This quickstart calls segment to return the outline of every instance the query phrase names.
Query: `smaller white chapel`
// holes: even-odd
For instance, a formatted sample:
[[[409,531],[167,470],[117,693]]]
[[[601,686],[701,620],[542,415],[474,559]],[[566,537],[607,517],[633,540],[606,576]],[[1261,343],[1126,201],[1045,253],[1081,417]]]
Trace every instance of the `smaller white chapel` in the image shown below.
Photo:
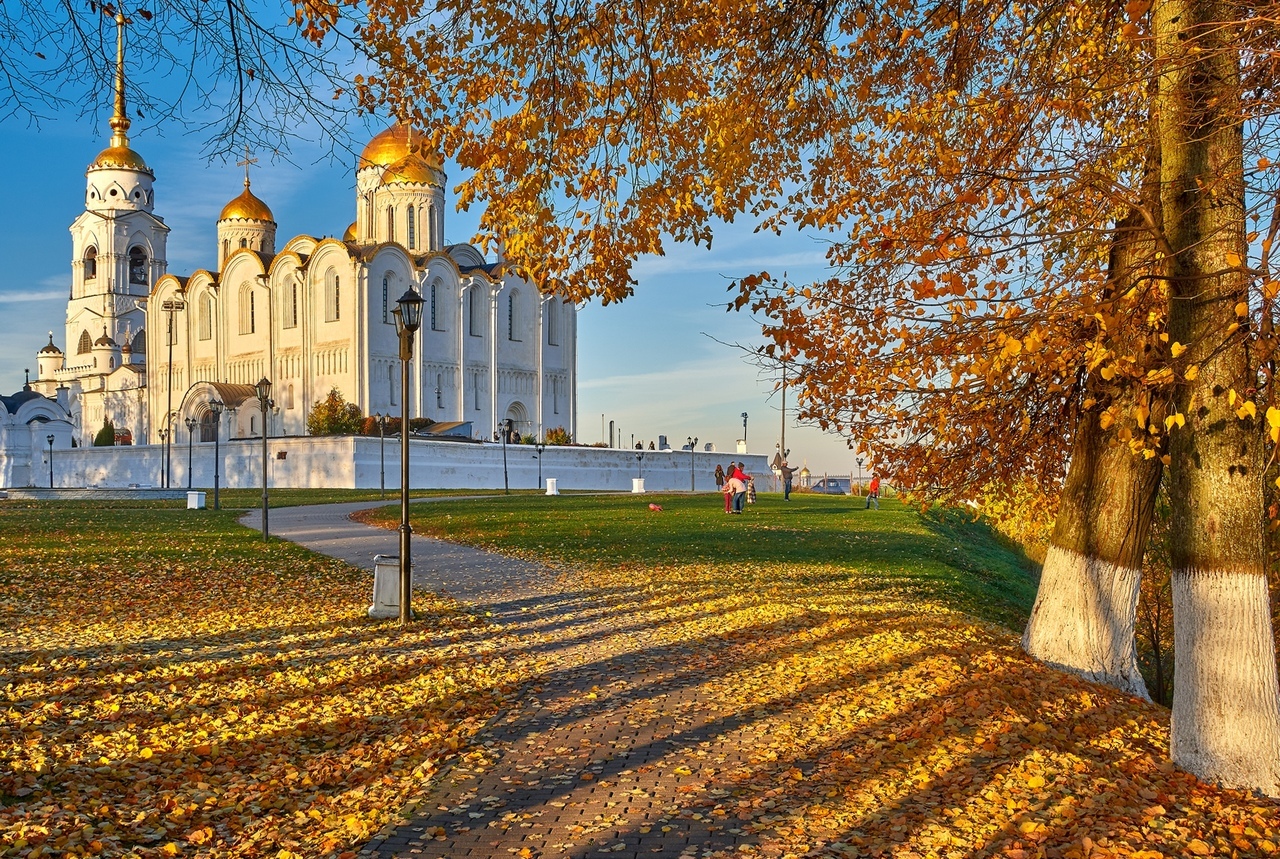
[[[334,387],[363,413],[471,423],[474,437],[491,439],[498,424],[509,418],[520,433],[541,436],[559,426],[576,438],[576,307],[503,270],[472,245],[445,243],[446,179],[441,158],[418,147],[411,129],[398,123],[372,138],[355,162],[355,218],[340,239],[300,235],[280,242],[271,207],[252,192],[246,156],[244,191],[225,205],[218,217],[211,266],[185,275],[169,274],[165,256],[169,228],[158,214],[154,174],[128,138],[122,32],[119,38],[110,144],[88,165],[84,209],[71,226],[72,270],[63,349],[52,334],[37,355],[38,373],[30,388],[61,403],[69,415],[75,444],[87,447],[109,419],[119,441],[153,445],[184,431],[188,418],[200,424],[197,439],[211,439],[219,419],[222,438],[305,435],[308,411]],[[402,403],[398,338],[391,311],[407,288],[423,297],[422,324],[415,338],[407,400]],[[275,404],[263,428],[253,384],[268,377]],[[224,404],[220,420],[208,407],[215,397]]]

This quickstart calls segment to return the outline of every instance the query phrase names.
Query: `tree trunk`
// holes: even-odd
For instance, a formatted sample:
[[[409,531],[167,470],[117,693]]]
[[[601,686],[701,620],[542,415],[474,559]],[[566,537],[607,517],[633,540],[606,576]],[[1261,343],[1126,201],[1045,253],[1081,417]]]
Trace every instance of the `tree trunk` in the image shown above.
[[[1135,453],[1127,443],[1129,417],[1145,394],[1134,381],[1120,377],[1111,383],[1092,371],[1086,383],[1086,398],[1096,403],[1078,419],[1068,471],[1034,607],[1023,637],[1023,648],[1036,659],[1145,699],[1149,697],[1138,667],[1135,642],[1136,614],[1144,552],[1153,518],[1162,471],[1161,459]],[[1153,348],[1146,310],[1152,304],[1153,282],[1149,276],[1155,255],[1155,241],[1137,213],[1119,224],[1112,242],[1107,296],[1125,326],[1110,344],[1122,354],[1133,354],[1141,366],[1149,366]],[[1110,405],[1127,418],[1105,428],[1100,423],[1100,413]],[[1147,196],[1158,205],[1158,186],[1147,182]]]
[[[1170,251],[1169,341],[1188,347],[1174,365],[1181,378],[1193,366],[1199,373],[1176,388],[1175,404],[1187,425],[1170,436],[1170,485],[1175,649],[1172,754],[1174,762],[1203,779],[1280,796],[1280,696],[1265,574],[1262,439],[1259,422],[1247,411],[1258,383],[1254,356],[1236,308],[1247,301],[1246,247],[1239,62],[1232,8],[1220,0],[1160,0],[1153,16],[1159,92],[1163,224]]]

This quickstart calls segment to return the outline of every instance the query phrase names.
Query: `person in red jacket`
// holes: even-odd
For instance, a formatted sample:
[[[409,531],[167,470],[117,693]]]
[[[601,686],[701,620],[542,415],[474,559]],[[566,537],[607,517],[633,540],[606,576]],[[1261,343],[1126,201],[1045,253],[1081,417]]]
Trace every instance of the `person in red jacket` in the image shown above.
[[[729,478],[730,483],[737,481],[734,485],[734,492],[732,500],[732,512],[742,514],[746,495],[746,489],[751,477],[743,471],[743,463],[739,462],[733,468]]]
[[[880,479],[877,474],[874,474],[869,484],[868,489],[867,503],[865,509],[870,509],[873,503],[878,511],[879,509],[879,501]]]

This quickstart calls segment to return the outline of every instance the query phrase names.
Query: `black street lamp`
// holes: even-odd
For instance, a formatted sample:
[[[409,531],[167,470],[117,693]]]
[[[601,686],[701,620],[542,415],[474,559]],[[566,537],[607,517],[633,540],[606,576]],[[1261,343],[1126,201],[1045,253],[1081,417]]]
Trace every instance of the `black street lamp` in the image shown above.
[[[747,429],[748,413],[746,412],[741,413],[741,417],[743,421],[743,444],[745,450],[747,439]]]
[[[189,431],[188,471],[188,488],[190,491],[193,487],[193,444],[194,428],[198,425],[198,421],[193,417],[187,417],[184,421]]]
[[[387,416],[377,413],[374,416],[378,424],[380,435],[380,498],[385,498],[385,428]]]
[[[856,461],[858,469],[858,490],[855,494],[859,496],[861,495],[861,482],[863,458],[857,456]]]
[[[508,475],[507,452],[506,447],[508,438],[511,432],[513,423],[512,419],[507,418],[502,421],[498,431],[501,436],[504,470],[504,494],[509,494],[509,480]]]
[[[409,488],[409,445],[408,426],[409,404],[408,396],[409,380],[409,363],[412,359],[414,336],[421,324],[423,299],[414,289],[408,289],[397,301],[397,308],[392,311],[399,340],[399,355],[402,362],[401,385],[402,416],[401,421],[401,512],[399,561],[400,565],[400,621],[402,626],[407,625],[412,616],[411,605],[412,570],[411,557],[411,529],[408,510]]]
[[[272,384],[264,375],[255,386],[260,407],[262,420],[262,531],[264,543],[269,539],[268,518],[268,411],[274,404],[270,397]]]
[[[220,510],[219,488],[220,468],[220,454],[219,450],[220,432],[220,417],[223,411],[223,402],[215,398],[209,401],[209,408],[213,416],[215,449],[213,485],[214,491],[214,510]]]
[[[542,485],[542,456],[544,449],[545,451],[546,444],[542,442],[535,442],[535,447],[536,453],[535,458],[538,462],[538,476],[536,488],[541,489]]]
[[[49,482],[50,490],[54,488],[53,448],[55,437],[52,433],[46,436],[46,440],[49,446]]]
[[[644,456],[644,452],[640,450],[635,453],[635,457],[637,461],[637,478],[642,480],[642,463]]]
[[[697,437],[687,437],[691,456],[690,461],[691,492],[695,491],[694,455],[694,450],[698,441]]]
[[[168,449],[167,440],[168,433],[166,429],[162,428],[158,431],[162,444],[162,475],[161,488],[167,488],[168,484],[168,476],[167,472],[168,466],[167,453]]]

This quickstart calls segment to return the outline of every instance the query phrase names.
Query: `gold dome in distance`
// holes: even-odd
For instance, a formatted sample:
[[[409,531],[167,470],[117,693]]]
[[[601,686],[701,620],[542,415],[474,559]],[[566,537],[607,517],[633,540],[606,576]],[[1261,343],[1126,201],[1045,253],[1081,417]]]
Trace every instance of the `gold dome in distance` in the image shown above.
[[[245,188],[241,195],[229,202],[223,209],[218,220],[228,220],[237,219],[244,220],[273,221],[272,212],[264,202],[251,193],[246,179]]]
[[[414,139],[411,146],[410,128],[406,125],[397,123],[372,138],[362,151],[359,161],[359,169],[375,166],[388,168],[412,154],[418,154],[432,169],[443,170],[443,163],[438,154],[421,152],[420,140]]]
[[[109,147],[100,152],[91,164],[89,169],[100,169],[121,168],[150,173],[151,172],[140,155],[126,145]]]
[[[352,222],[347,228],[343,235],[342,240],[345,242],[355,242],[357,237],[356,228],[356,222]]]

